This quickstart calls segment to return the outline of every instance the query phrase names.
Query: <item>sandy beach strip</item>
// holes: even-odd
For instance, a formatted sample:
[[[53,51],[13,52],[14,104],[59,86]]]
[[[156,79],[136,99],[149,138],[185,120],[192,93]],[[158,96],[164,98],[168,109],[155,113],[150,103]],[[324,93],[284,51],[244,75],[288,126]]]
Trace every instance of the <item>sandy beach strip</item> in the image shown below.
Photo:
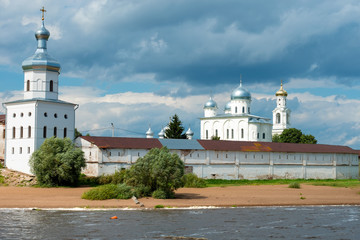
[[[153,208],[157,205],[162,205],[168,207],[219,206],[217,207],[247,206],[289,206],[312,205],[360,205],[360,187],[354,188],[348,188],[317,186],[302,184],[300,189],[296,189],[288,188],[288,185],[270,185],[248,186],[213,187],[200,189],[190,188],[183,188],[176,191],[176,198],[163,200],[162,199],[144,198],[138,200],[145,205],[145,208]],[[139,208],[141,207],[132,200],[98,200],[94,201],[81,199],[82,193],[92,188],[44,188],[22,187],[0,187],[0,208],[74,208],[78,207],[83,208]]]

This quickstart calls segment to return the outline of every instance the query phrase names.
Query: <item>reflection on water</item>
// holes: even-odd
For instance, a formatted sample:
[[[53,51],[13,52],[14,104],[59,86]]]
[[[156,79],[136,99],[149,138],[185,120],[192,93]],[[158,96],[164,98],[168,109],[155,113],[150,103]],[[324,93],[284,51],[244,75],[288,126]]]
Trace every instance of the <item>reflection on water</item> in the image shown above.
[[[143,210],[125,211],[121,210],[89,211],[41,210],[42,211],[26,210],[0,209],[0,239],[227,239],[315,239],[359,239],[360,233],[360,206],[328,206],[326,207],[270,207],[246,208],[171,210]],[[117,220],[110,220],[110,216],[118,216]]]

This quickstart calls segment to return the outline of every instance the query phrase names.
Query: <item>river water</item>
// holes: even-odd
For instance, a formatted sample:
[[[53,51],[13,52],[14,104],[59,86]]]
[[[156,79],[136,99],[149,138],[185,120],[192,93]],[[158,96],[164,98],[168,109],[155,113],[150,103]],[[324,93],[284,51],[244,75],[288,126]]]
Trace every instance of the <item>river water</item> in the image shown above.
[[[360,206],[328,206],[320,207],[257,207],[235,208],[193,209],[131,210],[96,210],[90,211],[86,210],[40,210],[18,209],[0,209],[0,239],[141,239],[224,239],[228,240],[235,239],[360,239]],[[117,220],[110,220],[111,216],[118,216]]]

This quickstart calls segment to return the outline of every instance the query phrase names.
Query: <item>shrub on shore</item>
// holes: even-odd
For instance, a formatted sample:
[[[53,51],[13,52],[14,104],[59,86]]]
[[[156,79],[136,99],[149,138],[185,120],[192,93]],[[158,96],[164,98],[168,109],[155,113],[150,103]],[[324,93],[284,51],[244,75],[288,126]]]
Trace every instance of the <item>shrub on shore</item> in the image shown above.
[[[156,148],[151,149],[145,156],[138,159],[134,165],[132,165],[128,172],[126,179],[126,183],[131,186],[135,188],[141,186],[147,188],[154,198],[160,197],[162,198],[165,196],[159,192],[164,192],[166,197],[164,198],[174,198],[174,192],[178,187],[183,187],[183,183],[182,178],[184,174],[184,164],[176,153],[171,154],[169,150],[165,147],[160,149]],[[152,194],[153,192],[159,190],[157,194]]]
[[[134,194],[134,193],[133,189],[129,186],[125,184],[116,184],[118,185],[112,184],[107,184],[105,185],[99,186],[90,190],[89,191],[84,193],[82,196],[83,199],[94,200],[118,199],[127,199],[131,198]]]
[[[297,182],[293,182],[289,184],[289,188],[293,188],[300,189],[301,187],[299,183]]]
[[[103,175],[99,177],[98,182],[98,183],[102,185],[107,184],[117,184],[124,183],[126,179],[128,172],[128,170],[124,170],[126,169],[122,170],[116,171],[115,172],[114,174],[107,175]]]
[[[188,173],[183,176],[184,187],[189,188],[205,188],[206,186],[206,181],[203,179],[198,177],[196,174],[192,173]]]
[[[73,186],[77,184],[79,179],[82,167],[85,167],[85,161],[84,154],[80,149],[75,147],[75,146],[69,138],[64,138],[64,139],[52,137],[45,140],[38,150],[33,153],[30,160],[30,165],[32,173],[36,176],[38,183],[43,186]]]

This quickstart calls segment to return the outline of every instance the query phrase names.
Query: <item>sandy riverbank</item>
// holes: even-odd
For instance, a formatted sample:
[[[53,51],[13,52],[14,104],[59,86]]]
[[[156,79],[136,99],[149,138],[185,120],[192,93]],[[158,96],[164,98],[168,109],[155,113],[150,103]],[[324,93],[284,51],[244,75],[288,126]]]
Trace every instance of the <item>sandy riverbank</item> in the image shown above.
[[[223,187],[216,187],[199,189],[187,188],[179,189],[176,193],[176,199],[170,199],[164,200],[148,198],[138,199],[144,204],[146,208],[152,208],[156,205],[160,205],[176,207],[207,206],[275,206],[298,205],[360,205],[360,188],[338,188],[332,187],[314,186],[302,184],[300,189],[292,189],[285,185],[274,185]],[[141,208],[131,200],[115,200],[93,201],[81,199],[81,194],[91,188],[44,188],[22,187],[0,187],[0,208],[72,208],[77,207],[104,208]]]

